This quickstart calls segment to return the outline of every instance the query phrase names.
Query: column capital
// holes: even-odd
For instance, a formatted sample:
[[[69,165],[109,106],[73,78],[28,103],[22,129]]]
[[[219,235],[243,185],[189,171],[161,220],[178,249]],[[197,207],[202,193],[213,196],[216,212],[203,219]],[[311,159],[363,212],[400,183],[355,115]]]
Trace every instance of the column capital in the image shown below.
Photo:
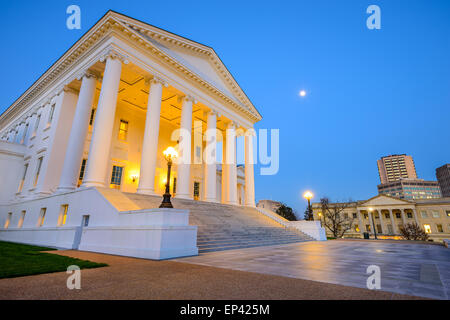
[[[212,115],[218,117],[219,117],[219,113],[216,111],[212,109],[205,111],[205,113],[208,117],[208,115]]]
[[[107,59],[117,59],[121,61],[122,63],[127,64],[129,63],[129,58],[128,56],[121,53],[115,49],[111,48],[109,48],[102,53],[99,60],[101,62],[106,62]]]
[[[164,87],[168,87],[168,82],[164,79],[161,77],[154,75],[153,76],[145,77],[145,81],[146,85],[151,86],[149,85],[158,83],[162,85]]]
[[[181,95],[178,97],[178,101],[181,102],[186,101],[190,101],[194,104],[198,103],[197,102],[197,101],[194,96],[188,95]]]
[[[84,70],[78,74],[77,79],[77,80],[81,80],[84,78],[93,78],[97,80],[99,80],[101,79],[101,75],[99,72],[87,69],[88,70]]]

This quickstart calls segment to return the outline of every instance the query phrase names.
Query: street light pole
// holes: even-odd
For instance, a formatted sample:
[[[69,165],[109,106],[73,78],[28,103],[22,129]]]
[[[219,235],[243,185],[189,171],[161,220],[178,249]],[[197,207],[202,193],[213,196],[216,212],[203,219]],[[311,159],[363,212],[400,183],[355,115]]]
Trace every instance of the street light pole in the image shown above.
[[[369,208],[369,211],[372,217],[373,229],[375,239],[377,240],[376,226],[375,222],[375,218],[373,213],[373,209],[371,208]]]
[[[170,188],[170,179],[172,163],[173,159],[175,159],[178,155],[176,151],[173,147],[168,147],[163,153],[168,163],[167,179],[165,188],[165,192],[163,196],[163,200],[160,206],[160,208],[173,208],[173,206],[170,199],[171,199]]]
[[[314,195],[309,191],[308,191],[303,194],[303,196],[306,200],[307,198],[308,204],[308,220],[314,220],[312,213],[311,205],[310,201],[313,197]]]

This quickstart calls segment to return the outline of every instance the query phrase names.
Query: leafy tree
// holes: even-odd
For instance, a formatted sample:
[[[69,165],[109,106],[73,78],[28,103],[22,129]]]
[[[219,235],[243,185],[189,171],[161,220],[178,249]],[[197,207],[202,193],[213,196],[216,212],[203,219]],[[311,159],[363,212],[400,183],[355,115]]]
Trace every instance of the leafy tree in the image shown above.
[[[276,211],[277,214],[281,216],[290,221],[297,221],[297,218],[294,212],[294,210],[283,203],[281,203],[281,204]]]
[[[405,225],[400,227],[399,230],[402,237],[407,240],[416,240],[427,241],[429,236],[428,235],[424,230],[422,230],[418,224],[414,222],[415,223],[409,223]]]
[[[332,233],[334,238],[341,238],[345,233],[347,231],[351,229],[353,224],[353,220],[343,214],[343,211],[350,205],[351,201],[344,203],[330,203],[327,197],[320,199],[323,218],[323,225]]]

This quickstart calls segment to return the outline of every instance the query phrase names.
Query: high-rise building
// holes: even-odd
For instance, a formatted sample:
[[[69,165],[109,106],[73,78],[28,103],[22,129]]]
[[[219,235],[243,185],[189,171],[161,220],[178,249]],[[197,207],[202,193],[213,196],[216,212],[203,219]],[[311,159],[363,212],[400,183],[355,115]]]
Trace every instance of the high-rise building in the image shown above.
[[[450,164],[446,164],[436,169],[436,176],[440,186],[443,198],[444,197],[450,197]]]
[[[417,179],[417,176],[415,167],[414,162],[412,157],[404,154],[400,155],[391,155],[383,157],[377,161],[380,179],[381,184],[383,184],[396,181],[402,178],[413,179]]]

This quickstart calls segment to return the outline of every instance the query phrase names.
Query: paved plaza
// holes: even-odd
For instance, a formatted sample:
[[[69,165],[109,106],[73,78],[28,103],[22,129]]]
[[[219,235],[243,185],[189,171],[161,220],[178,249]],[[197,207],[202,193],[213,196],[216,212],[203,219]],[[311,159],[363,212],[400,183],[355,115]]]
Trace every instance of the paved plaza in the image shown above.
[[[334,240],[323,242],[308,242],[284,245],[215,252],[176,260],[185,263],[192,263],[229,269],[253,272],[336,284],[361,288],[366,288],[366,281],[369,276],[366,272],[368,266],[373,265],[379,266],[381,271],[381,290],[396,293],[438,299],[450,299],[450,250],[442,246],[427,244],[397,243],[382,241]]]

